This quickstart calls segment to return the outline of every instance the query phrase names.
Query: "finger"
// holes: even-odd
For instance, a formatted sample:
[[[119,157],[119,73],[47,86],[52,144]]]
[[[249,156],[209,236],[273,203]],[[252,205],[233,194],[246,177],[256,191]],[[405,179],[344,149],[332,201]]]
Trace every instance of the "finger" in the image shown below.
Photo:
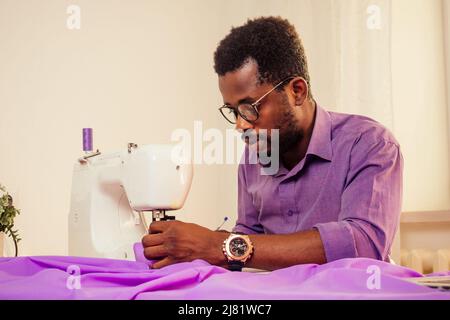
[[[147,247],[160,245],[164,243],[164,238],[162,234],[160,233],[154,233],[156,234],[151,234],[145,235],[142,239],[142,244],[144,248]]]
[[[167,251],[165,247],[161,245],[157,246],[146,247],[144,250],[144,256],[148,259],[156,259],[165,257],[168,255]]]
[[[165,231],[169,226],[170,221],[155,221],[151,223],[149,227],[149,233],[151,234],[156,233],[160,233]]]
[[[170,257],[165,257],[165,258],[159,261],[152,264],[152,268],[155,269],[159,269],[164,267],[175,263],[175,261]]]

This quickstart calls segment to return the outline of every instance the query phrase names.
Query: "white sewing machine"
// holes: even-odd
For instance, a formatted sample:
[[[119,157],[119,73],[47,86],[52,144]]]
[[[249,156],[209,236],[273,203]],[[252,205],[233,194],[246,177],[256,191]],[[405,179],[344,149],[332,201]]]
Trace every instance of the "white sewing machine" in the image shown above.
[[[131,143],[126,150],[102,155],[98,150],[87,154],[74,164],[69,221],[69,255],[78,256],[97,257],[134,260],[133,244],[141,241],[142,237],[149,231],[145,213],[152,213],[152,220],[168,220],[173,218],[165,215],[166,210],[177,210],[183,206],[191,185],[193,170],[192,162],[188,162],[180,158],[176,161],[172,151],[174,147],[170,145],[148,145],[140,147]]]

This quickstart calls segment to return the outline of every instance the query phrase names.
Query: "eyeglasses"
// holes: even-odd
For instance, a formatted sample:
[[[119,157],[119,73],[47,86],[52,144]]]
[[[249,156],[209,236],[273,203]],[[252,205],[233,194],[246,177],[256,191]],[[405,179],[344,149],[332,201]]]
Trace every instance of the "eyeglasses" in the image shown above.
[[[241,103],[235,108],[229,105],[225,105],[219,108],[220,112],[227,121],[232,124],[236,124],[238,116],[239,116],[249,123],[253,123],[258,120],[259,116],[258,108],[259,108],[263,99],[287,81],[296,77],[292,76],[285,79],[279,83],[261,97],[255,102],[250,104],[251,103]]]

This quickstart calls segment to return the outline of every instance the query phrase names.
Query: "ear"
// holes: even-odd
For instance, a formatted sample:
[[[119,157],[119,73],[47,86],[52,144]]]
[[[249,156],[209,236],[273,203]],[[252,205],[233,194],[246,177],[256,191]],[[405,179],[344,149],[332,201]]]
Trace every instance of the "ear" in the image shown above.
[[[297,106],[301,106],[307,98],[308,96],[308,86],[306,80],[301,77],[297,77],[291,81],[291,87],[293,91],[295,99],[295,105]]]

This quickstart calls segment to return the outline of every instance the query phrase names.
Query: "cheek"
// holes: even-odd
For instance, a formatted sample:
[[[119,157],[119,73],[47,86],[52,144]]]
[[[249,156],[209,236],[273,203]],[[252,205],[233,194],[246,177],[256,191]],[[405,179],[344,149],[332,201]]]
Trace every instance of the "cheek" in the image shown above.
[[[264,129],[270,129],[277,128],[276,126],[279,122],[280,115],[279,115],[277,107],[272,105],[268,105],[260,111],[260,120],[257,124],[259,128]]]

